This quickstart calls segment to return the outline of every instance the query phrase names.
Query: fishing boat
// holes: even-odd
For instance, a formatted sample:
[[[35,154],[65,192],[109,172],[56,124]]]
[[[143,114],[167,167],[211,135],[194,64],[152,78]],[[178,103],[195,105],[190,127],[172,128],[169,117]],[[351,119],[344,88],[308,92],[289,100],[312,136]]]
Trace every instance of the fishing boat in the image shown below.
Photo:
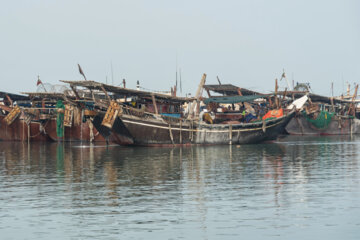
[[[30,104],[29,102],[30,100],[28,97],[23,95],[4,92],[0,92],[0,141],[48,141],[50,140],[45,131],[43,122],[33,119],[33,115],[29,112],[25,110]]]
[[[179,145],[200,144],[239,144],[258,143],[264,141],[275,139],[284,129],[287,124],[294,115],[294,110],[282,111],[283,115],[265,119],[260,119],[257,121],[246,122],[234,121],[224,121],[223,117],[218,123],[216,118],[208,122],[210,113],[200,111],[201,93],[203,89],[206,77],[204,74],[197,91],[195,98],[184,98],[151,92],[127,89],[92,81],[63,81],[74,86],[79,86],[94,90],[102,91],[108,96],[107,103],[108,108],[102,122],[102,126],[106,126],[114,133],[124,138],[132,139],[134,145],[153,146]],[[249,102],[259,98],[269,97],[266,95],[240,96],[217,97],[210,97],[205,100],[205,104],[225,102],[233,104],[243,102]],[[189,111],[184,113],[182,110],[184,104],[187,104]],[[238,118],[244,118],[242,111],[237,113]],[[114,121],[118,121],[119,125],[113,125]]]
[[[43,123],[44,131],[49,138],[53,141],[72,141],[95,142],[105,142],[105,140],[98,132],[90,119],[94,117],[97,114],[89,108],[89,103],[90,105],[94,102],[86,100],[88,99],[83,97],[83,101],[76,101],[75,96],[65,92],[61,93],[51,92],[28,92],[24,94],[27,94],[31,100],[33,107],[26,110],[34,112],[38,119]]]
[[[269,140],[274,140],[282,131],[294,114],[293,110],[284,116],[266,121],[262,121],[247,123],[227,123],[213,124],[202,121],[183,119],[174,119],[166,118],[152,114],[147,114],[146,118],[130,115],[132,114],[122,114],[120,118],[134,139],[134,144],[139,145],[155,146],[162,145],[191,144],[242,144],[257,143]]]
[[[356,101],[355,102],[356,91],[352,99],[344,99],[331,97],[327,97],[310,93],[296,92],[287,92],[294,98],[301,98],[304,94],[307,96],[306,101],[301,105],[303,106],[297,108],[297,112],[293,119],[288,124],[285,128],[288,134],[293,135],[343,135],[360,134],[360,121],[357,116],[355,105]]]
[[[114,143],[122,145],[128,145],[137,144],[137,143],[134,137],[127,127],[126,122],[122,120],[122,115],[127,113],[131,116],[137,116],[140,118],[147,118],[147,114],[171,118],[180,119],[181,115],[181,105],[189,99],[178,97],[163,93],[150,92],[119,87],[105,84],[89,80],[84,81],[61,81],[69,84],[75,93],[79,91],[78,87],[82,87],[94,92],[98,95],[103,94],[107,99],[97,99],[96,103],[95,103],[97,114],[92,121],[95,127],[106,140],[110,143]],[[144,132],[144,136],[148,134]]]

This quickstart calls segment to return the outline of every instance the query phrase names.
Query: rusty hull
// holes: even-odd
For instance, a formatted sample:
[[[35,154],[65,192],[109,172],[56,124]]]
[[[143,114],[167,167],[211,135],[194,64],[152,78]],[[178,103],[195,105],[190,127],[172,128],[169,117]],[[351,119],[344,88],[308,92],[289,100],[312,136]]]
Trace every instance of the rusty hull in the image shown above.
[[[41,129],[41,123],[44,127],[45,124],[38,122],[32,121],[28,126],[23,119],[19,118],[15,119],[13,123],[11,125],[7,125],[5,121],[4,120],[5,116],[1,115],[0,116],[0,141],[51,141],[51,140],[47,134]]]
[[[343,135],[360,134],[360,120],[355,118],[354,119],[346,118],[333,117],[333,118],[327,127],[323,129],[319,129],[314,126],[301,115],[297,115],[292,119],[286,127],[287,133],[291,135]]]
[[[82,122],[78,125],[73,124],[71,127],[64,127],[64,137],[58,137],[56,132],[57,126],[56,118],[51,118],[53,119],[46,120],[48,121],[45,128],[46,132],[50,138],[54,141],[75,141],[90,142],[91,139],[90,132],[93,131],[93,135],[94,137],[93,142],[105,142],[105,140],[102,136],[96,129],[95,126],[92,130],[89,126],[89,122],[88,121],[84,122]]]

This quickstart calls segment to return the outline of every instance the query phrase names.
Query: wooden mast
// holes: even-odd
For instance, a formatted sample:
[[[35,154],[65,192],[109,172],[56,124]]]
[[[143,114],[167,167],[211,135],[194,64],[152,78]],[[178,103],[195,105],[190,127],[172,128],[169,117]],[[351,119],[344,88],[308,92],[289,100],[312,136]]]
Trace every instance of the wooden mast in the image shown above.
[[[348,112],[348,115],[350,115],[350,112],[354,117],[355,115],[355,105],[354,101],[355,101],[357,95],[358,85],[356,85],[354,93],[352,97],[352,101]]]
[[[206,74],[204,73],[201,80],[199,85],[195,96],[196,100],[194,100],[191,104],[188,118],[194,118],[194,114],[195,106],[200,104],[200,99],[203,87],[205,83],[206,79]]]

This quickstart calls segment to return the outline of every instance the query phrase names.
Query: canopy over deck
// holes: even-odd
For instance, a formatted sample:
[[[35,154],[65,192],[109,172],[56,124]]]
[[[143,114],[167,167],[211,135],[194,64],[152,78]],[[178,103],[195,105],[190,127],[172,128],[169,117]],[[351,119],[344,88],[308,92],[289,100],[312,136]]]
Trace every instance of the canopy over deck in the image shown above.
[[[222,84],[220,85],[204,85],[204,89],[208,91],[212,91],[218,93],[230,96],[235,95],[239,95],[239,93],[238,91],[240,90],[242,95],[244,96],[253,95],[261,95],[261,93],[257,92],[247,89],[238,87],[231,84]]]
[[[59,99],[63,99],[67,97],[67,98],[71,97],[69,98],[73,97],[64,93],[45,92],[23,92],[23,94],[25,94],[29,96],[28,98],[33,99],[55,99],[55,100]]]
[[[104,91],[110,92],[123,97],[137,96],[141,98],[150,98],[154,95],[157,100],[162,100],[169,101],[177,103],[181,103],[188,102],[194,100],[194,98],[175,97],[175,96],[168,95],[154,92],[150,92],[139,90],[130,89],[106,84],[90,80],[84,81],[86,80],[77,81],[59,80],[62,82],[70,84],[72,86],[79,87],[83,87],[92,90]]]
[[[238,95],[234,96],[226,96],[212,97],[205,99],[204,98],[204,103],[207,104],[211,102],[220,103],[227,103],[229,104],[243,102],[251,102],[255,100],[256,99],[263,98],[271,96],[272,95],[253,95],[241,96]]]
[[[11,100],[16,101],[24,101],[29,100],[29,97],[24,95],[16,94],[5,92],[0,92],[0,98],[6,98],[6,96],[9,96]]]
[[[283,92],[278,92],[278,95],[284,95],[288,97],[293,97],[296,99],[300,98],[305,95],[309,95],[307,96],[314,102],[320,102],[330,104],[331,104],[332,99],[334,104],[339,103],[349,103],[353,102],[351,100],[339,99],[339,98],[323,96],[307,92],[301,91],[281,91]],[[354,102],[359,102],[355,100]]]

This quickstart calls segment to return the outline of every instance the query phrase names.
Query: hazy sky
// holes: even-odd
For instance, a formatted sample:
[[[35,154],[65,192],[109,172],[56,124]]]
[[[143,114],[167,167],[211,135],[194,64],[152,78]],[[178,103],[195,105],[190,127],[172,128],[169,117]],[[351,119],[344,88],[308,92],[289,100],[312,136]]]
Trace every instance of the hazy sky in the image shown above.
[[[289,81],[310,82],[314,92],[329,95],[332,80],[335,86],[335,94],[339,94],[343,91],[345,82],[360,82],[360,1],[332,0],[307,1],[271,0],[229,0],[220,1],[200,0],[184,1],[158,0],[129,1],[113,0],[23,0],[11,1],[2,0],[0,10],[0,44],[1,42],[0,67],[1,91],[19,92],[36,90],[37,74],[45,82],[56,84],[60,79],[71,80],[81,80],[77,67],[77,62],[81,65],[88,79],[105,82],[106,78],[111,82],[111,62],[113,67],[114,84],[119,85],[125,77],[129,87],[134,87],[138,79],[142,87],[155,90],[168,90],[175,84],[176,60],[182,72],[183,88],[183,95],[188,92],[194,94],[203,73],[207,73],[207,83],[217,83],[216,76],[224,83],[230,83],[242,87],[260,91],[270,91],[274,89],[274,79],[280,77],[284,67]],[[286,83],[282,81],[280,85],[285,88]]]

